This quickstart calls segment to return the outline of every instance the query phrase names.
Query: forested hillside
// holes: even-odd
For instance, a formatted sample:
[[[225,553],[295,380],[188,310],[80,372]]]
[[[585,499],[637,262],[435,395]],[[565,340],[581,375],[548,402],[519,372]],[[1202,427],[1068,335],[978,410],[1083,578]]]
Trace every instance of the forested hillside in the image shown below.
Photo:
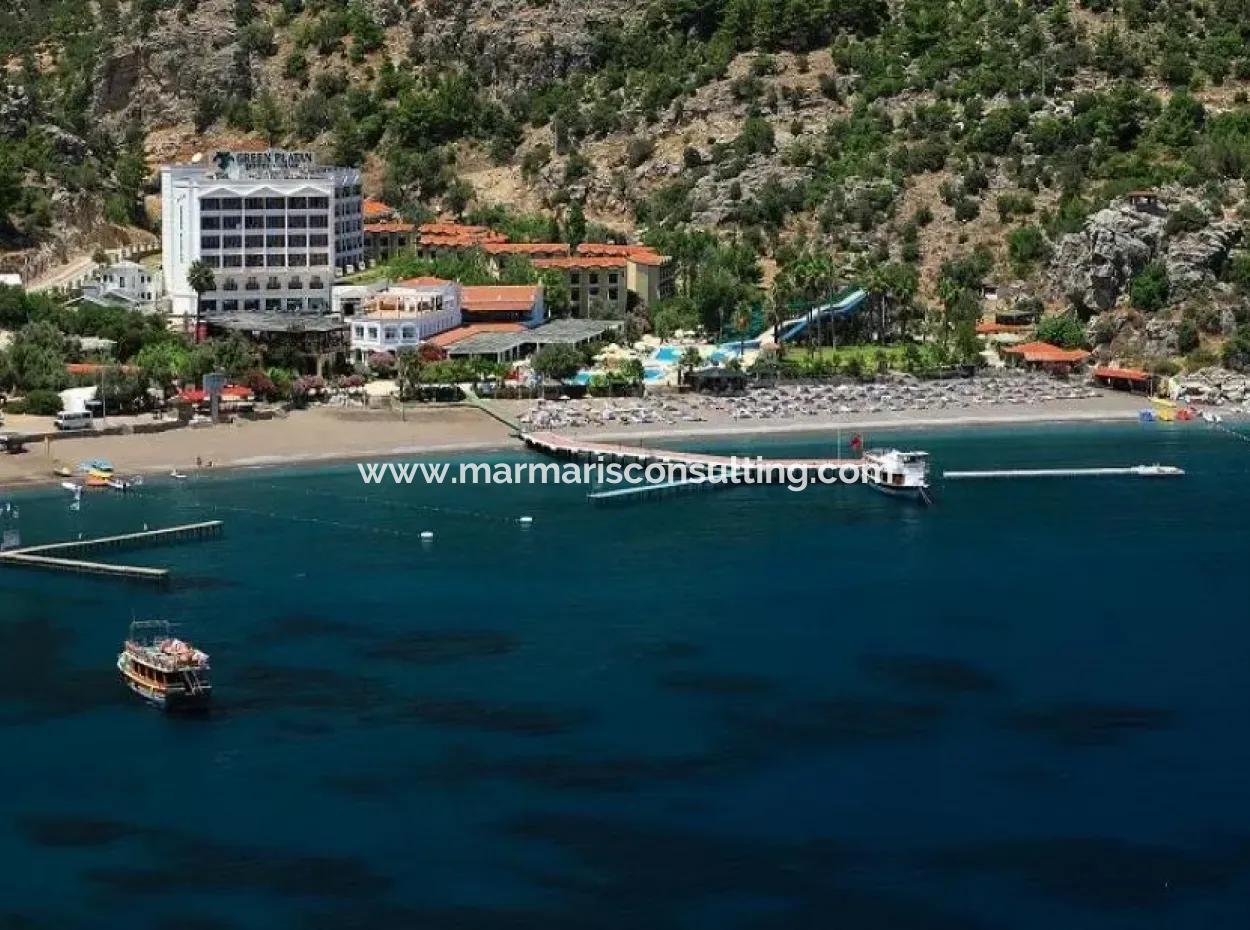
[[[140,193],[155,164],[220,144],[248,142],[314,147],[331,160],[365,163],[372,191],[414,218],[436,213],[479,216],[489,207],[566,216],[576,203],[593,220],[689,255],[686,303],[664,310],[675,319],[697,317],[770,283],[779,301],[819,292],[833,278],[871,280],[901,303],[915,301],[961,325],[972,312],[969,298],[984,282],[1024,282],[1021,292],[1055,310],[1074,304],[1082,317],[1114,312],[1101,330],[1140,356],[1216,352],[1244,318],[1250,263],[1239,249],[1250,169],[1250,0],[1089,0],[1073,3],[974,0],[570,0],[469,2],[465,0],[98,0],[21,0],[0,12],[0,51],[9,72],[0,96],[0,245],[35,247],[71,210],[120,224],[147,222]],[[1164,191],[1177,216],[1141,247],[1101,255],[1094,216],[1134,188]],[[1068,234],[1098,241],[1083,250]],[[714,231],[714,246],[690,232]],[[1099,264],[1116,266],[1110,286]],[[1184,237],[1213,239],[1210,250]]]

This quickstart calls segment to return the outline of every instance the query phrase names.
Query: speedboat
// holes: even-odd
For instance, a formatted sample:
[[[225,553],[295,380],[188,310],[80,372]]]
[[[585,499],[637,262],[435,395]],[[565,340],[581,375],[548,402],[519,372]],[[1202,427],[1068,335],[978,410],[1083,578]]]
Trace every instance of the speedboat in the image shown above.
[[[177,469],[173,469],[169,474],[169,478],[176,480],[186,480],[188,476],[184,473],[179,472]]]

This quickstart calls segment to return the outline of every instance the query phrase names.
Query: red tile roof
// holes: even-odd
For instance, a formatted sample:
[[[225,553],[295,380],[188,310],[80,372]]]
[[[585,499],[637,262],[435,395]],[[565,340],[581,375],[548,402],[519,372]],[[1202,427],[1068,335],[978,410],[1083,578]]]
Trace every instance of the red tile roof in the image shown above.
[[[564,243],[533,243],[523,242],[519,243],[503,242],[485,244],[482,249],[488,254],[568,255],[570,251],[569,245]]]
[[[623,256],[596,256],[578,255],[569,257],[534,259],[533,264],[535,268],[571,269],[594,268],[625,268],[629,260]]]
[[[1125,380],[1136,382],[1148,382],[1152,380],[1152,375],[1143,370],[1103,366],[1095,368],[1092,373],[1093,377],[1099,378]]]
[[[487,286],[463,286],[461,290],[461,307],[466,312],[506,312],[527,311],[531,309],[538,299],[541,289],[540,285],[489,285]]]
[[[1036,341],[1015,346],[1006,347],[1000,351],[1004,354],[1018,354],[1027,362],[1080,362],[1089,357],[1090,353],[1084,350],[1066,350],[1045,342]]]
[[[438,334],[425,341],[440,347],[445,348],[458,342],[480,333],[519,332],[527,328],[521,323],[475,323],[464,325]]]
[[[362,209],[364,218],[367,220],[384,219],[393,216],[395,212],[393,208],[381,201],[371,197],[366,197],[363,202]]]
[[[661,265],[670,261],[669,257],[658,253],[650,247],[641,245],[625,245],[609,243],[583,243],[578,246],[577,251],[579,255],[624,257],[638,264],[655,265]]]

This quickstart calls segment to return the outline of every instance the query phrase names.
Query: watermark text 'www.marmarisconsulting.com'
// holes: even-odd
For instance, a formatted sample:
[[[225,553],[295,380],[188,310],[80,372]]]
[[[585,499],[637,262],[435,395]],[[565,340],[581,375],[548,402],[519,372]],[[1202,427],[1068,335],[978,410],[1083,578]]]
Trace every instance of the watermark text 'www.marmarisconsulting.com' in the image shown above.
[[[734,484],[780,484],[795,492],[804,490],[814,484],[849,484],[880,481],[880,468],[873,463],[789,462],[732,456],[722,460],[704,462],[664,461],[620,463],[603,461],[574,463],[498,462],[494,463],[392,462],[356,463],[362,483],[408,485],[417,484],[488,485],[511,486],[529,484],[611,486],[683,483]]]

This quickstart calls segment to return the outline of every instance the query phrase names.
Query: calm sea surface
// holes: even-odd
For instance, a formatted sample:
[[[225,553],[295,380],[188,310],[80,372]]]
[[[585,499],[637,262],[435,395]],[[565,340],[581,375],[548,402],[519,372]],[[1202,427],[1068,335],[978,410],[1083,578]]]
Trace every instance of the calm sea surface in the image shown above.
[[[1174,462],[1191,471],[1183,480],[1061,480],[937,484],[938,505],[925,510],[860,489],[738,489],[602,510],[585,503],[585,488],[364,487],[349,467],[219,474],[181,485],[153,482],[133,496],[91,496],[72,514],[62,491],[17,496],[26,544],[211,518],[227,522],[223,539],[125,554],[125,560],[173,569],[172,591],[0,568],[0,928],[454,928],[468,930],[615,928],[1225,928],[1250,924],[1250,445],[1198,424],[882,434],[871,440],[929,448],[939,469]],[[170,719],[125,692],[112,665],[132,614],[167,617],[213,656],[218,709],[206,719]],[[829,454],[829,440],[702,442],[697,448],[803,455]]]

